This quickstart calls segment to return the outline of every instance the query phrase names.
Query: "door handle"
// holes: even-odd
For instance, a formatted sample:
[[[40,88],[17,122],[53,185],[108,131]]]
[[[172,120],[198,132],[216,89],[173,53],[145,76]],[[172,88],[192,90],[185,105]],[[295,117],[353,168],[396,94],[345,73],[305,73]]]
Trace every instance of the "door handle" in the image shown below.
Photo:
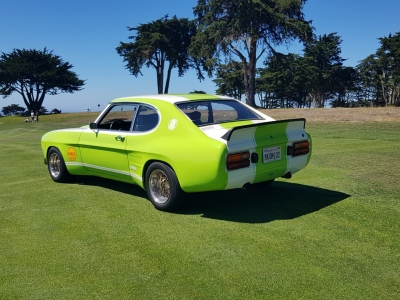
[[[115,139],[118,141],[124,142],[125,138],[126,137],[123,137],[119,135],[120,136],[116,136]]]

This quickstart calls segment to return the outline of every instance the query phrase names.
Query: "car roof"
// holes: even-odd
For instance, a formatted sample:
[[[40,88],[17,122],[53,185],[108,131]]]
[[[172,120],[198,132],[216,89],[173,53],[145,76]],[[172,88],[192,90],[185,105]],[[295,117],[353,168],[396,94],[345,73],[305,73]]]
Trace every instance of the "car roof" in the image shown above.
[[[188,101],[211,100],[232,100],[234,99],[229,97],[220,95],[200,94],[157,94],[153,95],[149,95],[137,96],[126,97],[115,99],[110,102],[131,102],[151,100],[158,100],[167,102],[172,103],[176,103],[184,101]]]

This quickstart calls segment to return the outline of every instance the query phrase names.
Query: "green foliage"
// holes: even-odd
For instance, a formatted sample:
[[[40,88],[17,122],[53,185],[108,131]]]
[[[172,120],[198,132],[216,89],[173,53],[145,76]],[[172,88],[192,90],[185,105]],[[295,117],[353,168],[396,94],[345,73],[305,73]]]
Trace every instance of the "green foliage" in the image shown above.
[[[394,35],[389,34],[388,37],[379,38],[380,43],[381,45],[375,53],[362,60],[358,66],[358,70],[362,79],[363,93],[364,100],[378,106],[400,106],[400,31]]]
[[[311,105],[307,100],[308,93],[311,82],[310,76],[312,67],[308,64],[304,58],[298,55],[289,53],[287,56],[279,53],[275,53],[275,55],[269,57],[265,62],[266,66],[265,68],[258,70],[260,75],[257,79],[257,92],[260,96],[260,102],[262,107],[267,108],[276,108],[303,107]]]
[[[190,47],[190,51],[193,55],[202,59],[207,70],[211,75],[222,57],[229,61],[235,59],[243,65],[243,80],[247,103],[252,106],[256,106],[254,99],[255,91],[256,63],[263,53],[274,50],[272,46],[285,44],[296,38],[306,42],[312,35],[311,22],[305,21],[302,10],[306,0],[250,0],[246,1],[238,0],[199,0],[197,5],[194,9],[194,13],[197,18],[198,31]]]
[[[129,31],[136,31],[136,35],[128,37],[134,41],[127,43],[120,42],[120,44],[116,49],[119,55],[123,57],[126,64],[126,68],[135,76],[141,75],[141,70],[143,66],[155,68],[157,78],[158,94],[168,93],[170,79],[172,69],[176,68],[178,71],[178,76],[183,76],[185,72],[191,68],[196,68],[199,80],[204,79],[198,63],[189,55],[188,50],[192,38],[196,32],[196,28],[194,23],[185,18],[179,19],[175,16],[170,20],[167,16],[146,24],[142,24],[137,27],[128,27]],[[163,92],[164,78],[164,69],[168,61],[166,82],[165,83],[165,89]]]
[[[2,108],[2,113],[6,116],[10,115],[14,115],[25,111],[25,108],[22,107],[17,104],[12,104]]]
[[[21,95],[27,108],[30,110],[38,111],[42,105],[45,95],[56,95],[63,92],[70,93],[81,90],[85,82],[79,79],[77,75],[70,70],[73,66],[67,62],[64,62],[61,58],[45,48],[44,50],[38,50],[14,49],[10,54],[2,53],[0,60],[0,93],[5,98],[16,92]]]
[[[286,55],[275,52],[266,59],[265,63],[266,67],[258,70],[259,76],[256,80],[256,90],[262,107],[268,108],[285,107],[324,107],[328,105],[335,107],[394,106],[400,106],[400,50],[400,33],[379,39],[382,46],[375,53],[362,60],[356,68],[344,66],[344,60],[341,56],[341,38],[335,33],[323,35],[313,39],[305,45],[303,56],[290,53]]]
[[[309,87],[309,94],[315,107],[325,107],[327,100],[332,98],[338,90],[338,84],[342,69],[344,59],[340,56],[341,50],[340,45],[342,41],[335,33],[321,36],[305,44],[304,57],[311,68],[312,73],[310,75],[311,77],[309,82],[312,83]]]
[[[343,66],[344,59],[340,55],[341,51],[340,47],[341,41],[335,32],[330,34],[321,36],[306,44],[303,56],[292,54],[284,55],[279,53],[269,56],[265,63],[266,67],[258,70],[260,75],[257,79],[257,90],[262,106],[267,108],[282,107],[324,107],[328,104],[333,107],[391,106],[399,106],[399,88],[400,78],[398,68],[400,57],[396,47],[398,36],[391,36],[381,39],[382,46],[378,49],[377,53],[366,58],[356,68]]]
[[[359,74],[355,68],[343,66],[344,59],[340,55],[341,51],[340,47],[341,41],[340,37],[334,33],[320,36],[313,39],[305,45],[303,56],[290,53],[286,55],[279,53],[275,53],[267,58],[265,62],[266,67],[258,70],[260,76],[257,79],[257,89],[262,107],[268,108],[309,107],[324,107],[329,104],[333,107],[347,107],[362,106],[360,99],[360,95],[362,91],[360,84],[361,79]]]
[[[362,87],[362,91],[361,95],[362,101],[370,106],[375,105],[379,105],[380,99],[379,93],[380,89],[379,77],[378,72],[379,70],[375,56],[372,54],[360,62],[357,67],[357,70],[360,75],[360,84]]]
[[[243,79],[243,67],[242,63],[231,61],[227,64],[222,64],[218,65],[216,76],[216,79],[213,80],[217,87],[216,94],[226,95],[237,99],[241,99],[243,94],[245,93]]]
[[[359,84],[360,82],[360,75],[356,69],[352,67],[343,67],[338,70],[336,81],[335,83],[336,97],[330,103],[332,107],[356,107],[364,106],[359,100],[359,96],[362,90]]]
[[[48,110],[43,106],[42,106],[39,111],[41,114],[47,114],[48,112]]]

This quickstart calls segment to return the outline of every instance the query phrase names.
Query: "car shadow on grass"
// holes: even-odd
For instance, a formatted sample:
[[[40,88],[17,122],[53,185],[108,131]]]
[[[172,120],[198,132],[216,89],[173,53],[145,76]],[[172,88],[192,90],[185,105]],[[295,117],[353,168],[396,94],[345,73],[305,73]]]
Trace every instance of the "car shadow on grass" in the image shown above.
[[[143,198],[147,198],[146,192],[140,187],[136,185],[118,181],[99,177],[91,176],[75,176],[73,181],[71,183],[79,184],[80,185],[97,186],[126,194],[130,194],[130,195]]]
[[[236,222],[251,223],[265,223],[277,220],[286,220],[295,218],[312,213],[350,197],[350,195],[341,192],[293,183],[283,182],[275,182],[267,187],[256,187],[245,190],[239,189],[223,191],[188,194],[184,208],[177,213],[183,214],[201,214],[202,217]]]
[[[350,197],[350,195],[340,192],[321,188],[287,182],[277,181],[266,187],[252,187],[248,190],[238,189],[222,191],[196,193],[186,194],[184,206],[175,214],[194,215],[201,215],[202,217],[235,222],[252,223],[265,223],[277,220],[286,220],[295,218],[312,213]],[[79,184],[97,186],[138,197],[147,199],[146,192],[139,187],[131,184],[106,179],[97,177],[83,176],[77,176],[75,183]]]

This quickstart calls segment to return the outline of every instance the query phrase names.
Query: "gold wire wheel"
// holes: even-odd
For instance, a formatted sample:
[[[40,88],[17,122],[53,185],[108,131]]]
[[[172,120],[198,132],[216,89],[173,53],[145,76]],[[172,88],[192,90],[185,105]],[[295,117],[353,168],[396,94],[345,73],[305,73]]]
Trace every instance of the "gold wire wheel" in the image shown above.
[[[149,179],[149,183],[150,191],[152,195],[154,200],[158,203],[163,204],[167,202],[169,200],[170,196],[170,184],[167,176],[163,171],[159,169],[156,169],[151,172]]]
[[[61,169],[61,164],[59,156],[56,154],[58,153],[52,152],[49,158],[49,169],[51,173],[52,177],[56,178],[60,175]]]

